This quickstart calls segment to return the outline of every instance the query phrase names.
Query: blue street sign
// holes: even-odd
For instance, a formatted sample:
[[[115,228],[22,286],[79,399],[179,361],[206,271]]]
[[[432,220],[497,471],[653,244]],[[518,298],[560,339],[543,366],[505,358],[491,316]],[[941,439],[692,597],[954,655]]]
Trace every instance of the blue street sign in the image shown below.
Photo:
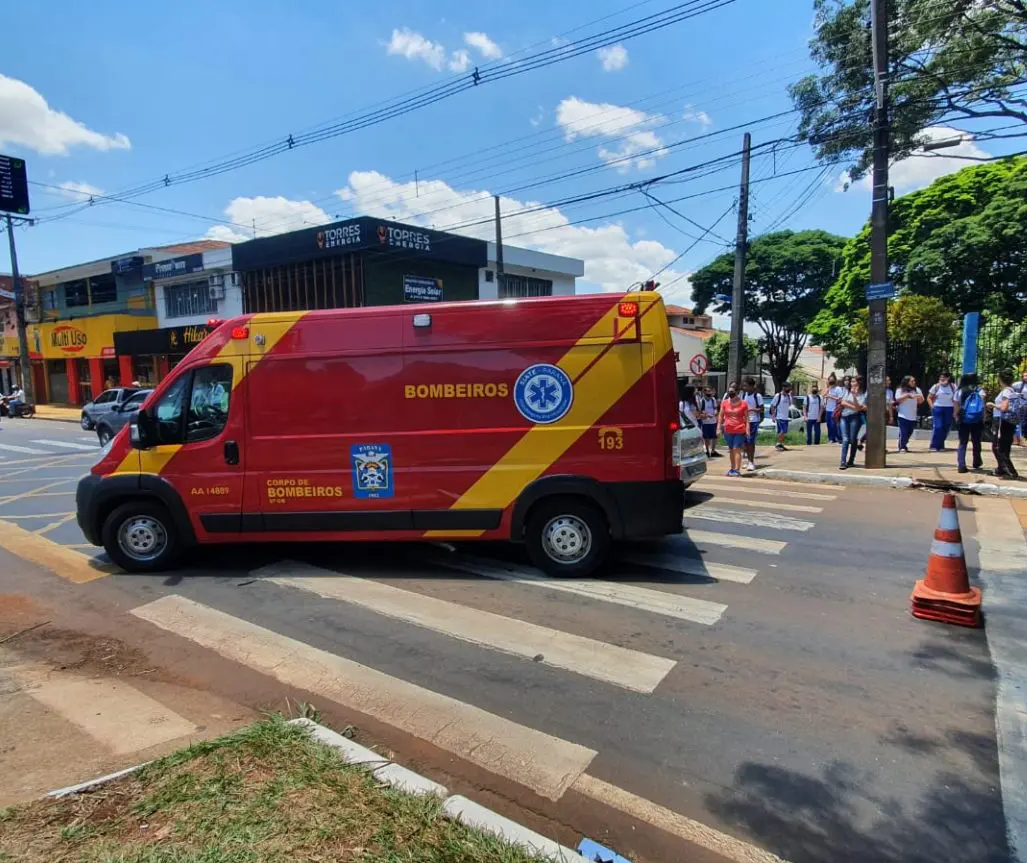
[[[894,284],[890,282],[871,284],[866,287],[866,300],[887,299],[894,297],[896,293]]]
[[[714,301],[720,304],[726,304],[730,305],[732,301],[731,295],[725,294],[716,294],[714,297]]]

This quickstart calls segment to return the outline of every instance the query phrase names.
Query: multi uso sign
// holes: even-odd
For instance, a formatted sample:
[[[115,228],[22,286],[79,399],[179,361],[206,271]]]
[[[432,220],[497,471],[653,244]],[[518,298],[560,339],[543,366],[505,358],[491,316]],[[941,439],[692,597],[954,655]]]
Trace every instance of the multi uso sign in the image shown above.
[[[232,246],[233,268],[240,271],[259,269],[359,251],[387,254],[401,261],[413,256],[483,268],[487,262],[487,246],[485,241],[367,217],[360,217],[355,219],[236,244]]]

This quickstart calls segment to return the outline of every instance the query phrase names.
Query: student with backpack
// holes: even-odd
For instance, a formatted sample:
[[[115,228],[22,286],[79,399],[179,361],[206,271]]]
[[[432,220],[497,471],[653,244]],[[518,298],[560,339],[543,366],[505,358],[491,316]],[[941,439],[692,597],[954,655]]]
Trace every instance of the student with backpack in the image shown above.
[[[786,436],[789,430],[791,409],[794,404],[791,384],[786,382],[782,386],[782,391],[776,394],[772,400],[770,407],[770,415],[776,422],[777,439],[776,450],[781,451],[786,450],[785,443]]]
[[[819,445],[821,441],[821,431],[820,426],[824,403],[817,383],[813,384],[803,403],[803,416],[806,428],[806,445]]]
[[[972,443],[973,469],[979,469],[983,467],[981,451],[981,440],[985,416],[985,392],[979,385],[978,377],[974,372],[962,375],[959,388],[954,397],[954,418],[958,432],[957,464],[959,473],[969,473],[966,463],[966,453],[968,442]]]
[[[705,386],[702,395],[697,397],[697,407],[707,456],[711,458],[722,456],[717,450],[716,444],[718,421],[718,404],[714,388],[710,386]]]
[[[993,451],[997,464],[994,476],[1017,479],[1019,475],[1011,459],[1011,447],[1018,424],[1023,421],[1027,413],[1025,401],[1013,387],[1013,376],[1011,371],[1006,370],[998,374],[999,382],[1003,387],[993,402],[987,405],[993,409],[994,428],[993,433]]]

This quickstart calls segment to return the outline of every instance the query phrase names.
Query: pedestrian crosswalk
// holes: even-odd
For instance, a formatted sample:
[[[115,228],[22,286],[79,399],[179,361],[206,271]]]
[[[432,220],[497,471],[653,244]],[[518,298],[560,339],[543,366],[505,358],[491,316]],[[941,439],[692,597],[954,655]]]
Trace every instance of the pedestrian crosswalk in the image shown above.
[[[13,458],[18,458],[26,456],[61,456],[79,453],[83,454],[96,452],[99,447],[97,437],[81,435],[73,439],[65,439],[59,440],[55,438],[32,439],[16,444],[0,437],[0,462]]]
[[[371,717],[555,801],[583,774],[600,748],[594,737],[556,720],[557,710],[540,709],[538,699],[555,698],[561,703],[597,704],[596,686],[630,699],[658,699],[663,687],[682,686],[679,665],[692,666],[691,636],[731,624],[733,603],[751,604],[764,581],[786,579],[787,568],[773,562],[788,553],[790,542],[816,525],[790,514],[797,511],[819,519],[846,492],[843,488],[806,492],[801,485],[778,486],[748,477],[734,482],[703,480],[689,491],[681,536],[617,547],[608,572],[591,579],[556,579],[545,576],[513,552],[469,544],[390,547],[394,557],[316,555],[317,564],[304,560],[309,546],[294,547],[292,558],[258,566],[238,583],[244,591],[217,580],[191,579],[133,610],[137,617],[295,689]],[[644,701],[634,701],[632,709],[645,711]]]

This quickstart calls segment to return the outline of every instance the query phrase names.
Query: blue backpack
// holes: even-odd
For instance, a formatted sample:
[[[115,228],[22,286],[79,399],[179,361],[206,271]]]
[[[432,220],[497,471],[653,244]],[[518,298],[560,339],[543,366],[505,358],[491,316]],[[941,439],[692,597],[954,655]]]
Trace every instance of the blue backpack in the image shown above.
[[[984,402],[978,390],[973,390],[967,397],[963,406],[962,415],[962,420],[964,423],[971,424],[982,422],[984,418]]]

